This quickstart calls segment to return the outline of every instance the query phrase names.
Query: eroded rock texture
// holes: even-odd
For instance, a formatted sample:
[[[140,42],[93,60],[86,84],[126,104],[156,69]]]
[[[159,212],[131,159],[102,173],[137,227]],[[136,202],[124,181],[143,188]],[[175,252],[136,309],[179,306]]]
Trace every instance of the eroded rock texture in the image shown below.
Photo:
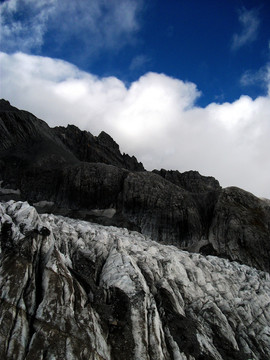
[[[147,360],[175,359],[180,360],[235,360],[239,359],[268,360],[270,356],[270,274],[228,260],[184,252],[172,246],[161,245],[138,233],[114,227],[108,227],[52,215],[38,215],[35,209],[26,203],[11,201],[0,205],[1,232],[0,355],[0,359],[61,359],[124,360],[128,359]]]
[[[49,212],[92,221],[102,224],[123,227],[140,232],[151,237],[164,244],[171,244],[183,249],[204,254],[216,255],[241,262],[261,270],[270,271],[270,206],[268,201],[262,200],[243,190],[235,188],[222,189],[215,178],[202,176],[197,171],[180,172],[163,170],[150,172],[144,170],[143,166],[134,158],[120,152],[119,147],[109,135],[103,132],[97,137],[74,126],[51,128],[44,122],[28,112],[18,110],[3,99],[0,103],[0,200],[25,200],[34,205],[39,212]]]
[[[194,193],[202,193],[214,191],[221,190],[221,187],[219,183],[215,178],[208,176],[209,177],[200,175],[198,171],[189,171],[182,173],[178,171],[170,171],[163,169],[159,170],[153,170],[153,172],[161,176],[165,179],[173,183],[174,184]]]

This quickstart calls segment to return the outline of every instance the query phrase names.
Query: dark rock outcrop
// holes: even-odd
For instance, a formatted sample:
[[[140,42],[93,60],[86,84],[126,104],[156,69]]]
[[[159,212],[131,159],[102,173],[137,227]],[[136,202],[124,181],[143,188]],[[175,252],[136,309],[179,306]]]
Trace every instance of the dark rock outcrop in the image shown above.
[[[51,212],[89,220],[106,225],[113,225],[139,231],[156,239],[164,244],[172,244],[186,250],[220,256],[238,261],[263,270],[270,271],[270,207],[268,203],[242,190],[234,188],[222,189],[215,178],[202,176],[196,171],[183,172],[162,170],[151,172],[145,171],[135,158],[121,153],[119,147],[109,135],[103,132],[97,137],[74,126],[51,128],[44,122],[28,112],[18,110],[2,99],[0,105],[0,199],[7,200],[11,199],[26,200],[35,205],[40,212]]]
[[[270,270],[270,205],[251,194],[236,187],[231,187],[223,190],[220,194],[216,203],[209,233],[209,241],[213,246],[217,254],[242,263],[246,263],[246,259],[249,259],[249,264],[257,268]]]
[[[143,171],[144,169],[143,165],[137,161],[137,159],[126,154],[121,154],[119,146],[109,135],[104,132],[101,132],[98,137],[93,136],[92,134],[86,131],[82,131],[73,125],[69,125],[66,127],[57,127],[52,130],[67,147],[80,161],[87,162],[98,162],[116,166],[118,167],[127,169],[133,171]]]
[[[185,189],[190,192],[199,193],[215,191],[221,190],[221,187],[219,183],[215,178],[208,176],[208,177],[200,175],[198,171],[189,171],[182,173],[175,171],[162,169],[160,170],[153,170],[153,172],[161,176],[165,179],[171,182],[176,185]]]

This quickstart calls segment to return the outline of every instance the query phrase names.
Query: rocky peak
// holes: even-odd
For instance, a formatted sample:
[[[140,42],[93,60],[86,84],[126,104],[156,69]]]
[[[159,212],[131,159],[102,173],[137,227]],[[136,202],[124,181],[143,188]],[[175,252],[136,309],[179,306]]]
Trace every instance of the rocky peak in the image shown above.
[[[18,109],[12,106],[11,106],[10,102],[4,99],[0,99],[0,111],[4,112],[5,111],[19,111]]]
[[[106,132],[102,131],[97,138],[98,142],[105,147],[110,148],[114,150],[119,151],[119,146],[110,135],[109,136]]]
[[[69,125],[66,127],[56,127],[52,130],[67,147],[80,161],[97,163],[98,162],[112,165],[134,171],[143,171],[144,169],[143,165],[138,162],[136,158],[120,152],[119,145],[113,140],[111,136],[102,131],[98,137],[93,136],[90,132],[81,130],[73,125]]]

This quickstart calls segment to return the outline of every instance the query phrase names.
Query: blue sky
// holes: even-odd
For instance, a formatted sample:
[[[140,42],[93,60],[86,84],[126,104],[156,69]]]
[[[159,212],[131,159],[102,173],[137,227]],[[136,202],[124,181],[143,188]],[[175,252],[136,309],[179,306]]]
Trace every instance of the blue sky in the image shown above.
[[[269,198],[270,168],[269,158],[270,114],[269,96],[270,87],[270,1],[234,0],[166,0],[83,0],[79,1],[59,0],[1,0],[1,96],[11,101],[14,105],[31,111],[52,125],[72,123],[97,135],[102,130],[109,132],[120,144],[123,151],[134,154],[149,168],[173,168],[181,171],[195,169],[206,175],[212,175],[218,178],[223,186],[235,185]]]
[[[247,73],[256,77],[257,72],[262,70],[269,59],[270,17],[270,1],[239,0],[203,1],[191,0],[117,1],[84,1],[79,2],[61,1],[58,6],[56,1],[2,1],[0,3],[17,3],[16,11],[4,11],[3,24],[20,24],[22,28],[17,34],[17,41],[13,39],[15,32],[2,41],[2,50],[9,52],[19,51],[66,60],[84,70],[100,76],[116,76],[128,84],[147,72],[151,71],[194,82],[202,93],[197,103],[203,107],[213,101],[234,101],[243,93],[255,97],[266,93],[267,89],[259,79],[244,83],[243,78]],[[94,2],[101,6],[92,6]],[[82,5],[67,5],[73,3]],[[40,22],[35,26],[35,21]]]

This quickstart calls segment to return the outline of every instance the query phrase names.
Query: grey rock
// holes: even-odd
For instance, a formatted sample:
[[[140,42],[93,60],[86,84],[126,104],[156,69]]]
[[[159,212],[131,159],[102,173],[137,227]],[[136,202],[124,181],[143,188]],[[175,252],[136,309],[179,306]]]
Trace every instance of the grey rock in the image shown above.
[[[200,238],[204,230],[200,220],[200,215],[196,203],[190,193],[163,179],[159,176],[153,173],[145,172],[129,173],[124,182],[123,189],[121,194],[119,207],[122,207],[122,214],[134,223],[139,225],[142,233],[151,236],[164,243],[177,245],[186,246],[195,239]]]
[[[236,187],[232,187],[225,189],[221,192],[215,207],[209,235],[209,241],[218,254],[243,263],[247,263],[246,259],[248,259],[248,265],[260,268],[270,272],[270,207],[262,200],[256,197],[252,194]]]

